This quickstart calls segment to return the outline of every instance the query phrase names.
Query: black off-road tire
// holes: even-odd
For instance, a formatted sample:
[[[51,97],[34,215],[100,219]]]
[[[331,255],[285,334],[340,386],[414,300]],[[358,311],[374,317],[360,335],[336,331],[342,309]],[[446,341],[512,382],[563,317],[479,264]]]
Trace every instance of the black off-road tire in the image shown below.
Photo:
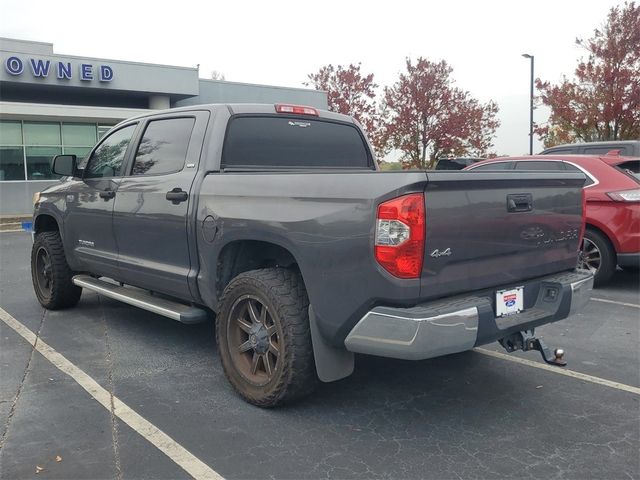
[[[615,249],[607,237],[598,231],[588,228],[585,231],[584,237],[596,247],[600,254],[600,263],[599,267],[595,273],[594,280],[594,286],[597,287],[604,285],[609,282],[616,270],[617,259]]]
[[[82,289],[72,283],[73,272],[67,263],[60,234],[56,231],[48,231],[36,234],[31,254],[31,268],[33,287],[38,300],[43,307],[50,310],[54,310],[72,307],[76,305],[81,297]],[[48,256],[50,266],[48,275],[49,283],[49,288],[44,288],[38,278],[38,256]]]
[[[216,336],[222,364],[226,377],[233,387],[245,400],[254,405],[262,407],[277,407],[301,398],[311,393],[318,383],[313,353],[308,315],[309,300],[300,274],[291,270],[280,268],[268,268],[240,273],[225,288],[221,301],[221,306],[216,322]],[[263,385],[255,385],[242,372],[242,368],[236,354],[231,355],[231,348],[237,348],[233,341],[231,312],[234,306],[247,297],[256,299],[266,307],[273,325],[279,323],[278,357],[273,370],[273,376]]]

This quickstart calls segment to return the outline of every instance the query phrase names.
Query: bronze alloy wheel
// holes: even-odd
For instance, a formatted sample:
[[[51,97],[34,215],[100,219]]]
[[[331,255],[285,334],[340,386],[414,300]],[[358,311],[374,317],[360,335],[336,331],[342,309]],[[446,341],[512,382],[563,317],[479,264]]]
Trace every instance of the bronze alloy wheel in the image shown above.
[[[52,268],[50,256],[44,247],[40,247],[36,252],[35,267],[36,281],[41,293],[44,297],[50,297],[52,288]]]
[[[259,386],[269,383],[274,377],[280,366],[281,341],[282,335],[281,327],[276,320],[266,304],[255,295],[243,295],[235,301],[231,309],[227,330],[228,348],[234,365],[241,375],[252,384]]]

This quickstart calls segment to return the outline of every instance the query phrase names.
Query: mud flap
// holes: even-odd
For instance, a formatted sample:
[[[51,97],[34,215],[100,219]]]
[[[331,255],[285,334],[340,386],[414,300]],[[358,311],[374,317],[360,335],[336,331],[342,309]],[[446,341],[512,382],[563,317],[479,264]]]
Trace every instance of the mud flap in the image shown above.
[[[349,376],[354,372],[354,354],[348,351],[344,348],[337,348],[327,343],[320,332],[316,320],[312,305],[309,305],[309,318],[314,357],[318,378],[323,382],[333,382]]]

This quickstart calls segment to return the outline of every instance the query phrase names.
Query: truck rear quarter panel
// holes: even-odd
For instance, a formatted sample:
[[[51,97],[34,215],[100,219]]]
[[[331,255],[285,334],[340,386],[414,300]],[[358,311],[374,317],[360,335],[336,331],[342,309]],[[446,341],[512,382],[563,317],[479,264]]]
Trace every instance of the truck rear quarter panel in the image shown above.
[[[322,333],[330,342],[339,345],[361,316],[378,301],[401,305],[410,305],[419,299],[420,280],[401,280],[390,275],[378,265],[373,256],[373,244],[377,204],[385,200],[408,193],[424,191],[427,175],[423,172],[318,172],[308,171],[285,173],[213,173],[204,178],[201,189],[197,216],[198,244],[200,271],[198,277],[200,293],[205,302],[216,312],[218,305],[216,275],[220,253],[224,247],[235,241],[256,240],[276,244],[288,250],[294,257],[300,269]],[[203,237],[203,221],[215,222],[215,237],[210,243]]]

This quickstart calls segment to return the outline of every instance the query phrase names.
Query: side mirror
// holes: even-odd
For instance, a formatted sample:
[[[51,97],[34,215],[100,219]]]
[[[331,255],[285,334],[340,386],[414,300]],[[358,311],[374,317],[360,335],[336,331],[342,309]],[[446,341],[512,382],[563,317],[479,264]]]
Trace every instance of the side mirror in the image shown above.
[[[76,155],[70,155],[67,154],[63,155],[57,155],[53,158],[51,170],[52,170],[52,173],[63,176],[75,176],[77,171],[77,159]]]

